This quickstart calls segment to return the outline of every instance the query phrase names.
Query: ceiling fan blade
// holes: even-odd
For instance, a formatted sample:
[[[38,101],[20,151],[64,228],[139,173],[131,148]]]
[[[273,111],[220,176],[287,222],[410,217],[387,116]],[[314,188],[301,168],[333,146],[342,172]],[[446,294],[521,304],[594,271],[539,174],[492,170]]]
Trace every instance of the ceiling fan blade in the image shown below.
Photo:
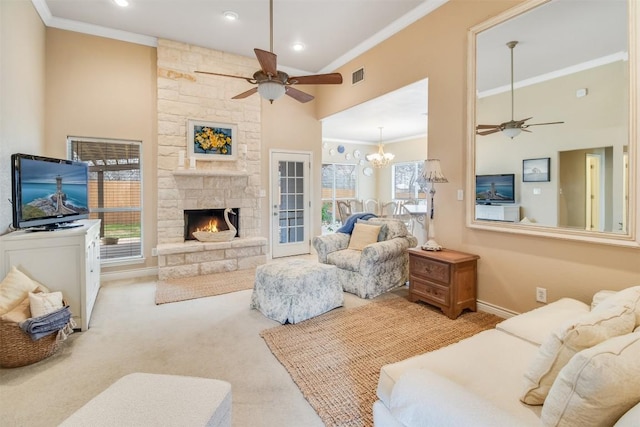
[[[252,95],[257,92],[258,88],[256,87],[253,88],[248,90],[233,97],[231,98],[234,99],[241,99],[249,97],[251,95]]]
[[[502,130],[499,128],[494,128],[494,129],[483,131],[477,131],[476,134],[482,136],[483,136],[499,132]]]
[[[228,77],[246,80],[252,83],[251,78],[233,75],[218,73],[204,71],[200,71],[196,70],[195,73],[211,75],[218,76]]]
[[[271,52],[266,51],[256,48],[255,47],[254,51],[259,62],[262,70],[264,73],[273,77],[278,75],[277,68],[277,55]]]
[[[310,101],[314,99],[315,98],[311,95],[290,86],[288,86],[287,85],[285,94],[293,98],[302,103],[305,103]]]
[[[483,125],[481,124],[476,126],[476,129],[491,129],[498,128],[501,126],[499,125]]]
[[[564,122],[562,121],[558,121],[560,122],[554,122],[540,123],[523,125],[522,128],[530,127],[531,126],[546,125],[559,124],[563,124]]]
[[[330,73],[328,74],[323,74],[291,77],[287,80],[289,84],[299,84],[303,85],[308,84],[342,84],[343,81],[341,73]]]

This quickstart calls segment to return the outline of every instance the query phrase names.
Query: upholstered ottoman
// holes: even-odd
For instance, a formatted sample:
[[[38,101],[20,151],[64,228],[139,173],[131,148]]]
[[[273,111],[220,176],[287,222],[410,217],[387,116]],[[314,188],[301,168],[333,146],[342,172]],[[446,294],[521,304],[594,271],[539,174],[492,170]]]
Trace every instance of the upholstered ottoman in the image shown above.
[[[282,323],[297,323],[319,315],[343,305],[344,297],[342,288],[337,279],[335,266],[318,263],[314,261],[296,259],[257,266],[254,288],[251,301],[251,308],[258,309],[267,317]]]
[[[165,427],[200,426],[231,427],[231,385],[227,382],[214,379],[170,375],[139,373],[132,373],[121,378],[87,403],[63,422],[60,426],[68,427],[105,426],[161,426]]]

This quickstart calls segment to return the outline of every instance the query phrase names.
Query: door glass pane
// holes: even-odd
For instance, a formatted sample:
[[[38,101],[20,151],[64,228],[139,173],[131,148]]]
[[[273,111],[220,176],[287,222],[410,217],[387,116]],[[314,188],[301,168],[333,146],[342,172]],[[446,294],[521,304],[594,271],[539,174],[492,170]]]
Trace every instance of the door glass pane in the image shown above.
[[[279,161],[280,185],[280,205],[279,209],[280,239],[279,243],[298,243],[304,241],[304,196],[303,191],[304,169],[304,162]]]

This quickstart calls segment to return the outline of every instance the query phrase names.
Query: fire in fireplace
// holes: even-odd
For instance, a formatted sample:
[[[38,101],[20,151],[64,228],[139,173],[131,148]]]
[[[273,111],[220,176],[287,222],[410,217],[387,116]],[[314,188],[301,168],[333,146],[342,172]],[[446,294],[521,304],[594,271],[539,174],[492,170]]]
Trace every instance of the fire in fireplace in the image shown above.
[[[184,240],[196,240],[193,233],[197,231],[203,231],[214,232],[225,231],[230,229],[225,219],[224,212],[225,209],[200,209],[196,210],[184,210]],[[235,215],[231,214],[228,215],[229,223],[237,229],[236,236],[239,237],[240,212],[240,208],[232,208]]]

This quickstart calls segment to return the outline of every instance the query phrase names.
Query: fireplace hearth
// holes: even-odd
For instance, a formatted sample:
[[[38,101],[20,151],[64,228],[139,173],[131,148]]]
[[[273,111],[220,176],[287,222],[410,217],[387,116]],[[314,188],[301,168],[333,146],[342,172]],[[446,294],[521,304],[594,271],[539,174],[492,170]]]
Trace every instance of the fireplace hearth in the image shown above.
[[[226,231],[230,229],[225,219],[224,213],[225,209],[199,209],[195,210],[184,210],[184,240],[197,240],[193,233],[198,231],[217,232]],[[229,223],[237,230],[235,236],[239,238],[240,228],[240,208],[233,208],[232,211],[236,214],[228,214]]]

